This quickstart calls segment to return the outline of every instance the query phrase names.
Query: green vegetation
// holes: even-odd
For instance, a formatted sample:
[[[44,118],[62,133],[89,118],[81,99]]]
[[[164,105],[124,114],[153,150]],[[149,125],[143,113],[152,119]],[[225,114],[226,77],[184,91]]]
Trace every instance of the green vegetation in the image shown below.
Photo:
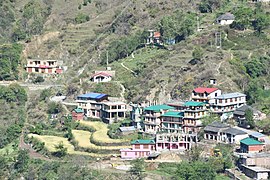
[[[139,178],[139,180],[143,179],[144,175],[143,173],[145,172],[145,164],[144,159],[136,159],[134,160],[131,161],[132,168],[131,166],[130,172],[133,176],[134,175]]]
[[[22,50],[22,45],[15,43],[7,45],[9,44],[0,46],[0,68],[1,66],[0,73],[0,80],[17,80],[18,78],[18,66],[21,62],[21,58],[20,58]]]
[[[253,129],[255,127],[255,123],[253,117],[253,110],[251,109],[247,109],[245,112],[245,118],[247,122],[247,125],[250,126],[248,127]]]
[[[90,20],[90,17],[87,15],[80,13],[75,17],[75,21],[77,24],[84,23]]]

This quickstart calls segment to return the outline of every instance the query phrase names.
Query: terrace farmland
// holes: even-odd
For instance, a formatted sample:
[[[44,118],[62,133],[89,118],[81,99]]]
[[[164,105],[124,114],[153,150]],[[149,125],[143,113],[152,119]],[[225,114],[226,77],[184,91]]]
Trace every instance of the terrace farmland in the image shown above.
[[[92,134],[91,141],[93,143],[97,145],[101,145],[116,144],[125,144],[129,142],[129,140],[123,139],[112,139],[107,135],[108,129],[107,125],[101,122],[80,121],[80,122],[82,125],[94,128],[96,131]]]
[[[91,153],[79,151],[75,151],[75,149],[73,145],[69,142],[67,138],[60,137],[56,136],[51,136],[41,135],[33,134],[29,134],[28,137],[32,137],[40,141],[45,143],[45,146],[49,152],[54,152],[56,151],[55,146],[62,142],[65,148],[66,146],[67,150],[67,153],[72,155],[85,155],[93,157],[104,157],[109,155],[107,154],[103,154]]]
[[[75,139],[78,143],[78,146],[83,148],[87,148],[99,150],[118,150],[122,148],[127,148],[130,146],[98,146],[92,143],[91,143],[90,139],[91,135],[91,132],[87,131],[79,130],[72,130],[72,133]]]

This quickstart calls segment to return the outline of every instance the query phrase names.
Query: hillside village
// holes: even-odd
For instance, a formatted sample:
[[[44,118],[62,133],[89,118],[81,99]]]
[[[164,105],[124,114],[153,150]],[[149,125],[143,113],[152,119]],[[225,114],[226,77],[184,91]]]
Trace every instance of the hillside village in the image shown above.
[[[181,1],[151,0],[147,1],[101,0],[55,1],[9,0],[0,3],[0,101],[2,105],[0,121],[0,179],[182,179],[190,180],[197,179],[221,180],[236,179],[270,179],[270,43],[270,0],[227,1],[205,0]]]

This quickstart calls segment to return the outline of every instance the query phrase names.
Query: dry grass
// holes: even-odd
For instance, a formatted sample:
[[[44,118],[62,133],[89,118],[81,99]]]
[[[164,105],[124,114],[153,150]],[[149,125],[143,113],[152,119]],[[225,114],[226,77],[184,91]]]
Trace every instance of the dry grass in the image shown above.
[[[91,134],[89,131],[77,130],[72,130],[72,133],[75,139],[78,143],[78,146],[83,148],[87,148],[101,150],[118,150],[123,148],[127,148],[130,146],[98,146],[90,142],[90,138]]]
[[[55,146],[62,142],[64,146],[65,147],[67,148],[67,152],[68,154],[85,155],[93,157],[102,157],[111,155],[109,154],[104,155],[106,154],[89,153],[85,152],[77,151],[74,150],[74,146],[67,140],[67,138],[60,137],[54,136],[38,135],[34,134],[30,134],[27,136],[32,137],[40,141],[45,143],[45,147],[46,147],[48,151],[53,152],[55,152],[56,151]]]
[[[80,121],[80,123],[86,126],[88,126],[94,128],[96,130],[93,134],[93,137],[94,141],[102,143],[119,143],[128,142],[128,140],[122,139],[112,139],[107,135],[108,129],[107,125],[101,122],[99,122],[93,121],[95,122],[87,121]]]

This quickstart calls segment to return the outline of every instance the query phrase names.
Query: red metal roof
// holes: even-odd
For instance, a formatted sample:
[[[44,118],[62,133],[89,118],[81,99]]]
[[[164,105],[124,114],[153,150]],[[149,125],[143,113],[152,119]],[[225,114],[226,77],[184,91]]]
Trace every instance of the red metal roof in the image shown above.
[[[104,72],[100,72],[93,74],[92,77],[99,76],[99,75],[103,76],[112,77],[112,75],[108,73]]]
[[[161,36],[160,32],[154,32],[154,37],[157,38],[161,37]]]
[[[206,92],[207,93],[211,93],[219,89],[217,88],[211,88],[203,87],[199,87],[195,89],[194,88],[194,92],[198,93],[202,93]]]

